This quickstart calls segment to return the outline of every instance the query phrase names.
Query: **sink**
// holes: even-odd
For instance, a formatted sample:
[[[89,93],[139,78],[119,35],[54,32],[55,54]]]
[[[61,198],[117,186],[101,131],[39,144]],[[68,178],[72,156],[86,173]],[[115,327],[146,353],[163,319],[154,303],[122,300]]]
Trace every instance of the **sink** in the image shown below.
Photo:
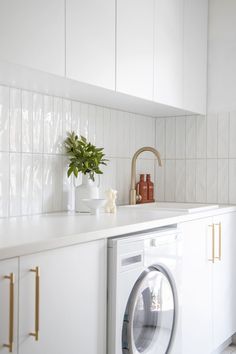
[[[194,203],[185,203],[157,202],[155,203],[151,203],[132,205],[127,205],[122,207],[127,208],[134,208],[138,210],[140,209],[141,210],[145,209],[146,210],[171,211],[187,213],[195,213],[213,210],[219,208],[219,205],[202,204]]]

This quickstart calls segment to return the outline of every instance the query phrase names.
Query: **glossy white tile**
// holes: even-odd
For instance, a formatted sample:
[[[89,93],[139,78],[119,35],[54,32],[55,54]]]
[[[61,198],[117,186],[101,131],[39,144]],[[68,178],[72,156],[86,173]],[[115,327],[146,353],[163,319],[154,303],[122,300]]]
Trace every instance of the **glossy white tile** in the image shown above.
[[[99,107],[99,105],[96,110],[95,123],[95,144],[100,147],[104,147],[104,111],[103,107]],[[105,152],[106,154],[106,151]]]
[[[53,97],[48,96],[44,96],[44,153],[51,153],[53,152],[55,147],[54,144],[55,139],[54,128],[54,114]]]
[[[68,165],[68,159],[65,155],[65,157],[62,157],[62,165],[63,183],[62,202],[62,209],[65,210],[73,210],[74,208],[74,201],[73,196],[74,192],[73,185],[73,180],[72,175],[69,179],[67,175]]]
[[[74,131],[78,134],[80,134],[80,117],[81,107],[81,103],[76,101],[72,101],[72,131]]]
[[[236,182],[235,184],[236,178],[236,159],[230,159],[229,162],[229,203],[234,204],[236,204]]]
[[[227,159],[218,159],[218,203],[222,204],[226,204],[229,203],[229,160]]]
[[[7,87],[0,86],[0,151],[9,151],[9,107],[10,89]]]
[[[43,95],[37,93],[33,93],[33,108],[32,121],[33,127],[32,136],[33,152],[36,153],[41,153],[43,152],[44,140],[44,105]]]
[[[32,132],[33,126],[33,117],[32,119],[33,111],[33,93],[28,91],[22,91],[22,152],[32,152],[32,144],[33,136]]]
[[[218,163],[217,159],[208,159],[207,162],[207,203],[217,203],[218,199]]]
[[[196,116],[189,116],[187,117],[186,118],[186,158],[188,159],[197,157],[196,156]]]
[[[87,139],[89,136],[89,105],[84,103],[81,103],[80,116],[80,125],[79,134],[83,136]]]
[[[63,192],[62,188],[63,184],[63,175],[62,160],[61,156],[51,155],[45,155],[43,162],[43,212],[53,212],[62,210],[62,196]]]
[[[175,159],[176,155],[176,132],[175,134],[176,128],[176,122],[175,118],[166,118],[166,122],[165,139],[165,153],[166,159]]]
[[[97,143],[96,142],[96,125],[95,123],[97,111],[97,107],[93,105],[89,105],[88,110],[88,140],[93,144]]]
[[[7,152],[0,152],[0,217],[8,217],[9,215],[9,179],[10,159],[10,154]]]
[[[186,183],[186,161],[184,160],[176,160],[176,182],[175,201],[178,202],[185,202],[186,198],[186,187],[185,189]]]
[[[206,116],[198,116],[194,119],[196,119],[196,157],[199,158],[206,158],[207,142],[207,120]]]
[[[22,146],[21,147],[22,135],[22,120],[21,99],[21,91],[17,89],[12,89],[11,87],[10,92],[10,151],[13,152],[21,152]]]
[[[186,155],[186,121],[185,117],[177,117],[176,120],[176,158],[179,159],[184,159]]]
[[[160,152],[162,159],[166,158],[165,157],[165,118],[157,118],[156,121],[156,147],[159,152]]]
[[[229,156],[229,113],[227,112],[225,113],[219,113],[218,116],[218,158],[228,158]]]
[[[43,211],[43,155],[41,154],[34,154],[33,156],[32,169],[32,214],[36,214],[44,212]]]
[[[186,160],[186,202],[195,202],[196,200],[196,160],[192,159],[190,160]]]
[[[229,133],[229,158],[236,158],[236,140],[235,136],[236,128],[236,111],[232,111],[234,112],[230,112]]]
[[[18,216],[22,214],[21,204],[22,190],[22,183],[21,178],[22,180],[21,171],[21,165],[22,155],[19,153],[10,153],[10,213],[9,211],[10,216]]]
[[[207,199],[207,160],[205,159],[198,159],[194,162],[196,162],[196,202],[202,203],[206,203]]]
[[[32,154],[27,154],[23,153],[22,155],[21,174],[22,185],[21,198],[21,213],[24,215],[30,215],[32,212],[32,206],[33,178],[32,179],[33,171],[33,158]]]
[[[158,201],[165,201],[165,160],[162,160],[162,167],[159,166],[157,161],[155,159],[155,174],[154,185],[154,189],[155,199]]]
[[[168,201],[175,201],[176,199],[175,193],[176,189],[176,161],[174,160],[166,160],[165,163],[165,200]]]
[[[217,158],[218,154],[218,115],[216,114],[209,114],[207,117],[207,158]]]
[[[109,188],[116,189],[117,183],[117,159],[110,157],[112,158],[109,158],[108,166],[105,166],[103,169],[103,175],[101,175],[100,184],[100,197],[103,198],[105,197],[105,193]]]
[[[124,204],[129,204],[129,192],[130,188],[131,170],[130,165],[131,167],[131,160],[129,159],[119,159],[119,157],[116,161],[116,168],[117,172],[116,175],[117,179],[116,184],[116,188],[118,192],[118,195],[117,202],[119,205]]]

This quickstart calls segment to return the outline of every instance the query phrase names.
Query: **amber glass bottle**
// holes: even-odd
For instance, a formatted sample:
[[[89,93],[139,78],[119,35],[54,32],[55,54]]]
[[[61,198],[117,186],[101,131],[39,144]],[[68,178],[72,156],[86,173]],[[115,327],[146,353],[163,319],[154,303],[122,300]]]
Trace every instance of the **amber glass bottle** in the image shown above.
[[[147,183],[144,179],[144,174],[140,174],[140,181],[137,183],[136,188],[137,195],[139,195],[141,196],[141,200],[137,202],[140,203],[146,203],[148,201],[147,196]]]
[[[151,180],[151,178],[150,174],[148,174],[146,175],[147,191],[147,198],[148,202],[154,202],[154,184]]]

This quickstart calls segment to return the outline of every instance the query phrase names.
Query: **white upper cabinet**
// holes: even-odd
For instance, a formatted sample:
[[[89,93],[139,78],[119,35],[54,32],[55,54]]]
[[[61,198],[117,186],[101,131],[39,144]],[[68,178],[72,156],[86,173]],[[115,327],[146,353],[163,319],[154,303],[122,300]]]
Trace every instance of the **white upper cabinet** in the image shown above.
[[[116,87],[117,91],[138,97],[144,98],[149,100],[153,100],[153,72],[154,50],[153,46],[154,36],[154,0],[117,0],[117,59],[116,82]]]
[[[183,13],[184,0],[155,0],[155,29],[154,52],[154,101],[181,108],[183,107],[183,30],[184,26]]]
[[[66,73],[67,77],[83,82],[110,89],[115,89],[115,0],[66,0]]]
[[[0,54],[0,60],[25,66],[47,72],[60,75],[64,75],[65,71],[65,13],[64,15],[65,5],[64,0],[11,0],[0,0],[0,43],[1,47]]]
[[[208,24],[208,0],[185,0],[184,3],[184,108],[193,112],[204,114],[206,113],[207,80],[207,46]]]

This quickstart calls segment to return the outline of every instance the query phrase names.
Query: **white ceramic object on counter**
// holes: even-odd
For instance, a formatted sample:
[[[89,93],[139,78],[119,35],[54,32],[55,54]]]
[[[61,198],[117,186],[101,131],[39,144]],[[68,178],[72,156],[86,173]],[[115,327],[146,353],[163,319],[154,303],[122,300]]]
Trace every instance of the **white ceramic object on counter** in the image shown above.
[[[84,175],[83,173],[82,178],[82,182],[81,184],[77,186],[75,184],[75,211],[83,213],[90,212],[90,208],[82,201],[86,199],[91,200],[98,199],[99,197],[99,185],[98,185],[90,178],[88,174]]]
[[[105,206],[106,200],[107,199],[83,199],[82,202],[88,207],[91,212],[92,215],[99,215],[100,209]]]

